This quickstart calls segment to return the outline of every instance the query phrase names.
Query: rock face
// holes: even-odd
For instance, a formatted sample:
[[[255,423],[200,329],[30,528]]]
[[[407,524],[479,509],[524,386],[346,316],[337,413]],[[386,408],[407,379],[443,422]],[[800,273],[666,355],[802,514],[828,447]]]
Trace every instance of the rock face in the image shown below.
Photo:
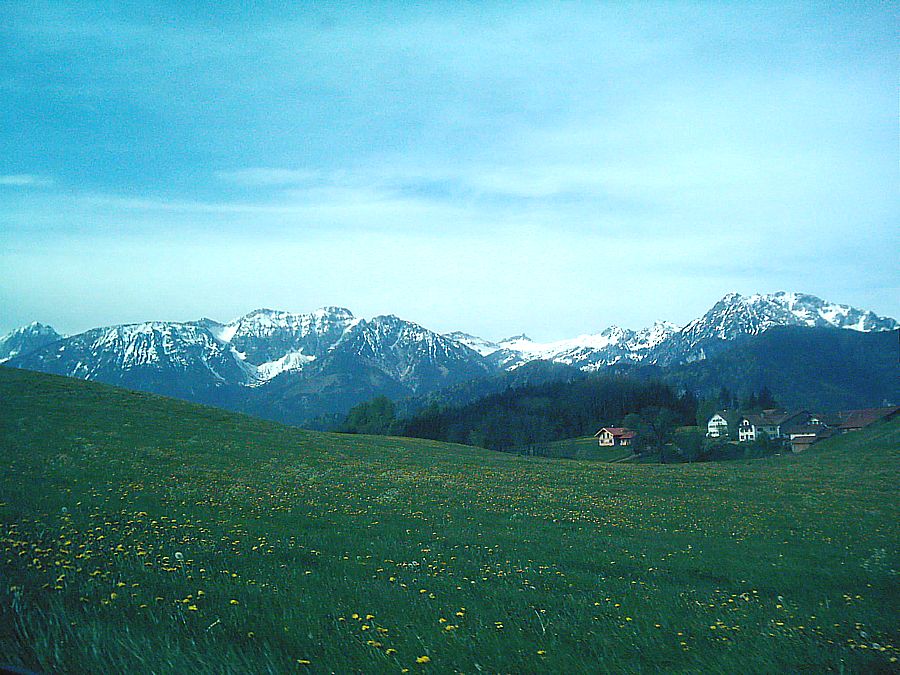
[[[893,330],[899,326],[895,320],[878,316],[871,312],[824,301],[812,295],[796,293],[779,292],[774,294],[745,296],[735,293],[726,295],[701,317],[690,322],[682,328],[667,322],[659,322],[638,332],[613,326],[599,333],[550,343],[536,343],[523,334],[494,344],[471,335],[456,333],[464,343],[477,348],[499,368],[512,369],[535,360],[547,360],[574,366],[586,371],[593,371],[609,365],[624,363],[643,363],[667,366],[701,360],[719,351],[729,342],[756,335],[776,326],[830,327],[866,332]]]
[[[33,323],[15,330],[0,338],[0,364],[19,355],[23,355],[62,338],[52,327],[37,322]]]
[[[158,322],[96,328],[52,343],[7,362],[12,366],[109,383],[130,388],[183,397],[196,397],[205,401],[204,393],[233,384],[248,384],[254,381],[254,370],[245,364],[232,347],[217,340],[209,330],[198,325]]]
[[[269,409],[281,411],[274,417],[287,421],[300,421],[314,415],[345,412],[352,405],[383,392],[395,397],[427,392],[491,373],[493,368],[482,356],[464,345],[395,316],[380,316],[368,321],[355,318],[346,308],[326,307],[305,315],[262,309],[225,324],[206,319],[187,323],[158,322],[105,327],[39,345],[8,361],[11,366],[92,380],[250,411],[263,416],[272,416]]]
[[[10,366],[99,381],[224,406],[290,422],[301,422],[318,415],[342,414],[353,405],[381,393],[395,398],[426,393],[503,371],[513,371],[528,363],[544,361],[591,372],[613,365],[648,364],[669,367],[704,360],[736,341],[760,334],[776,326],[829,327],[865,332],[895,330],[899,325],[895,320],[805,294],[780,292],[770,295],[727,295],[702,316],[682,328],[663,321],[638,331],[613,326],[601,332],[555,342],[539,343],[521,335],[494,342],[459,332],[442,335],[392,315],[360,319],[342,307],[324,307],[304,315],[262,308],[225,324],[208,319],[185,323],[155,322],[99,328],[65,338],[48,326],[34,323],[0,338],[0,360]]]

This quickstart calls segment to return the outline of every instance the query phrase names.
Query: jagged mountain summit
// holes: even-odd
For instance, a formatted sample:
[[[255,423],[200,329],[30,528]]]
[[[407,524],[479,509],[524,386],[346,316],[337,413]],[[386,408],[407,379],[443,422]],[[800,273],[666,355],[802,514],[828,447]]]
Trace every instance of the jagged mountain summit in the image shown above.
[[[0,338],[0,364],[21,354],[26,354],[58,340],[63,337],[50,326],[35,321],[28,325],[14,330]]]
[[[248,384],[255,380],[254,370],[243,362],[233,348],[217,340],[208,329],[200,325],[169,322],[148,322],[144,323],[97,328],[53,342],[10,361],[9,365],[35,370],[176,396],[189,397],[228,383]]]
[[[492,367],[476,352],[455,341],[394,316],[379,316],[369,320],[355,318],[348,309],[326,306],[305,315],[261,308],[226,324],[207,319],[190,322],[153,322],[99,328],[43,345],[8,361],[11,366],[92,380],[206,402],[263,412],[266,406],[258,402],[274,392],[298,399],[290,405],[319,414],[331,411],[321,401],[332,400],[340,410],[386,389],[397,396],[426,392],[490,373]]]
[[[701,360],[718,351],[732,341],[759,334],[775,326],[793,326],[841,328],[865,332],[897,329],[897,321],[845,305],[827,302],[808,294],[779,292],[769,295],[756,294],[747,296],[736,293],[726,295],[702,316],[681,327],[671,323],[659,321],[649,327],[636,331],[613,326],[599,333],[584,335],[570,339],[545,343],[535,342],[523,334],[494,343],[465,333],[448,334],[485,355],[499,368],[512,369],[536,360],[547,360],[577,367],[585,371],[595,371],[606,366],[627,363],[645,363],[665,366]]]
[[[301,422],[317,415],[342,413],[357,403],[383,393],[393,398],[424,395],[445,387],[542,361],[594,372],[613,365],[646,364],[669,367],[707,359],[738,341],[756,336],[775,326],[846,329],[864,332],[894,330],[899,326],[895,320],[805,294],[781,292],[769,295],[728,294],[702,316],[681,327],[663,321],[638,331],[613,326],[598,333],[543,344],[520,334],[495,343],[463,332],[442,335],[392,315],[361,319],[342,307],[326,307],[304,314],[261,308],[225,324],[207,318],[185,323],[154,322],[98,328],[65,338],[49,327],[35,323],[0,338],[0,358],[11,366],[100,381],[224,406],[290,422]]]
[[[703,359],[722,350],[728,343],[750,336],[758,335],[775,326],[794,326],[814,328],[835,328],[866,332],[893,330],[900,325],[894,319],[877,316],[872,312],[825,301],[813,295],[783,292],[768,295],[756,294],[746,296],[736,293],[726,295],[701,317],[690,322],[668,341],[660,346],[651,356],[650,362],[665,366]]]

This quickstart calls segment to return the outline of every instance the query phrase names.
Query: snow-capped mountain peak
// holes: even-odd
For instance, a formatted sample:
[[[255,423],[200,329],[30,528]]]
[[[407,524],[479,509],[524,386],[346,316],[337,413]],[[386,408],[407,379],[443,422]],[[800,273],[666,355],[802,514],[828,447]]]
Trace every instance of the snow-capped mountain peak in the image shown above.
[[[58,333],[50,326],[34,321],[27,325],[14,330],[0,338],[0,364],[21,354],[25,354],[64,337]]]
[[[781,291],[770,294],[726,294],[703,315],[681,328],[663,320],[637,331],[615,326],[563,340],[538,342],[523,334],[494,342],[461,332],[441,335],[391,314],[367,320],[355,317],[346,308],[328,306],[303,314],[260,308],[225,324],[207,318],[188,323],[152,322],[97,328],[65,339],[51,328],[35,322],[0,338],[0,360],[13,366],[96,380],[198,400],[217,400],[222,395],[244,397],[252,386],[255,393],[270,387],[282,387],[291,400],[328,413],[323,397],[334,396],[352,404],[383,391],[395,395],[424,392],[500,370],[512,370],[534,360],[546,360],[593,372],[611,365],[652,364],[664,367],[708,358],[732,343],[778,326],[843,329],[866,332],[898,329],[896,320],[803,293]]]
[[[464,345],[484,356],[488,356],[501,349],[500,345],[485,339],[460,331],[455,331],[444,335],[448,338]]]

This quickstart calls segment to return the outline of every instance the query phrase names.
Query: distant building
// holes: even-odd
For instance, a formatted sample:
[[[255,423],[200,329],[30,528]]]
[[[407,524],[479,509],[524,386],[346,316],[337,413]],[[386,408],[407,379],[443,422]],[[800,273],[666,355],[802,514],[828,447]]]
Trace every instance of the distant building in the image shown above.
[[[758,414],[747,414],[742,417],[738,429],[738,438],[740,442],[754,441],[761,438],[764,433],[769,439],[780,439],[787,438],[785,431],[788,427],[804,423],[811,417],[807,411],[797,411],[789,412],[781,410],[766,410]]]
[[[727,437],[729,432],[728,427],[728,422],[725,416],[728,411],[720,411],[715,414],[708,420],[706,437],[711,438]]]
[[[630,429],[622,427],[604,427],[597,432],[594,436],[598,439],[599,445],[604,447],[613,446],[631,446],[637,433]]]
[[[890,420],[895,418],[900,412],[900,407],[896,406],[866,409],[857,410],[843,411],[837,414],[839,418],[839,423],[837,426],[842,432],[859,430],[881,420]]]
[[[803,451],[813,444],[819,441],[834,435],[837,431],[818,422],[813,422],[811,418],[807,423],[789,428],[785,432],[789,439],[792,451],[798,453]]]

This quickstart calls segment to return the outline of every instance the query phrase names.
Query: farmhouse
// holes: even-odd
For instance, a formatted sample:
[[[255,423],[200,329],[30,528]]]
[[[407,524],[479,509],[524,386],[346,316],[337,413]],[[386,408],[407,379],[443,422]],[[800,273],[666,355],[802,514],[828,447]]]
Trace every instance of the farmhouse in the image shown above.
[[[604,427],[594,435],[598,440],[600,446],[628,446],[632,445],[636,434],[633,430],[622,427]]]
[[[806,411],[799,411],[789,412],[781,410],[765,410],[758,414],[748,414],[743,416],[738,428],[739,442],[754,441],[762,437],[764,433],[769,439],[779,439],[788,437],[784,432],[789,426],[796,425],[806,422],[811,415]]]
[[[728,411],[720,411],[713,415],[709,420],[707,426],[707,432],[706,436],[709,438],[717,438],[729,435],[728,434],[728,422],[725,416]]]
[[[838,413],[839,419],[838,427],[842,432],[859,430],[876,422],[882,420],[890,420],[896,417],[900,411],[900,407],[896,406],[866,409],[845,411]]]
[[[810,420],[807,423],[789,428],[785,432],[789,439],[792,451],[796,453],[802,452],[814,443],[834,435],[836,430],[817,422]]]

